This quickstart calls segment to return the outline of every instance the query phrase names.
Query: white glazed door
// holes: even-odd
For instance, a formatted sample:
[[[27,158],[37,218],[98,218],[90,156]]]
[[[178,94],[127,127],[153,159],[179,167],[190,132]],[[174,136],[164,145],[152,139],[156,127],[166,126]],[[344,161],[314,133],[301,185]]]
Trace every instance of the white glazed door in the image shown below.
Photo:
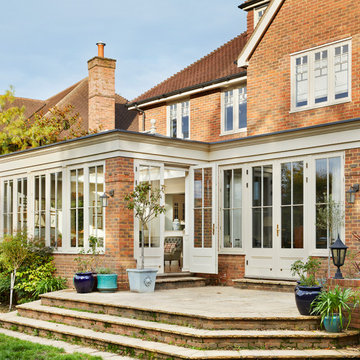
[[[210,165],[203,167],[193,167],[190,169],[191,183],[191,210],[192,208],[191,224],[190,255],[190,271],[197,273],[205,273],[216,274],[218,271],[217,246],[215,234],[217,233],[216,214],[216,203],[215,198],[216,188],[215,169],[214,165]]]

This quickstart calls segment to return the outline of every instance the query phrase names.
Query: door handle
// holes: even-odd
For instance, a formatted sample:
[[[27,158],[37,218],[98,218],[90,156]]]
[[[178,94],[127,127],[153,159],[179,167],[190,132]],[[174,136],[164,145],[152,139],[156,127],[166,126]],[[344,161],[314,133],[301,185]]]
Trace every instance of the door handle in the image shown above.
[[[279,236],[280,228],[279,230],[279,226],[277,223],[277,230],[276,228],[277,234],[277,236]]]
[[[213,224],[212,229],[212,233],[214,236],[215,232],[215,224]]]

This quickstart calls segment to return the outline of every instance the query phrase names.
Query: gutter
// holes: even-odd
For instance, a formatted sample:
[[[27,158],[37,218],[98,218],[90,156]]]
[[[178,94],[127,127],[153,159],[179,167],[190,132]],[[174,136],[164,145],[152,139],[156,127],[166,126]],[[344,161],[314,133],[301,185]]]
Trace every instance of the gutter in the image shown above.
[[[246,70],[241,71],[241,72],[231,75],[214,80],[209,81],[194,85],[170,92],[159,95],[142,100],[132,102],[126,105],[130,111],[131,110],[136,109],[137,106],[143,105],[151,105],[157,103],[163,102],[166,100],[171,100],[185,95],[189,95],[200,92],[205,90],[209,90],[220,86],[224,84],[231,84],[237,81],[241,78],[246,76],[247,72]]]

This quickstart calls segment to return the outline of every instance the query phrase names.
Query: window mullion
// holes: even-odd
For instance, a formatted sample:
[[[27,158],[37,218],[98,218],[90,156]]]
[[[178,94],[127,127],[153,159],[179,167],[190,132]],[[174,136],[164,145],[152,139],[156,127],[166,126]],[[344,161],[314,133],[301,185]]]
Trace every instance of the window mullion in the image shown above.
[[[335,101],[335,68],[334,64],[335,46],[333,46],[328,49],[328,102],[330,102],[331,103]]]

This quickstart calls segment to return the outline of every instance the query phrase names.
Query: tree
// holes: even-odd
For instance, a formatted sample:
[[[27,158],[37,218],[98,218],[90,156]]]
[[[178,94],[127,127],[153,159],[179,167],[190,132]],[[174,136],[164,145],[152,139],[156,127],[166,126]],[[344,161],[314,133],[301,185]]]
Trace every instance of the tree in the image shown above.
[[[97,133],[99,129],[94,129],[86,130],[81,127],[81,117],[74,110],[73,106],[69,105],[62,108],[55,107],[49,110],[47,114],[37,113],[28,119],[24,116],[25,111],[24,107],[11,106],[15,100],[13,88],[9,88],[4,95],[0,95],[0,154],[5,154],[17,151],[49,144],[90,134]]]
[[[27,258],[30,254],[29,245],[26,234],[20,232],[15,235],[5,235],[3,240],[0,244],[0,261],[4,266],[7,270],[11,272],[10,295],[10,300],[9,311],[11,311],[14,286],[15,285],[16,273],[17,271]]]
[[[152,219],[156,218],[160,214],[165,212],[165,206],[159,204],[164,193],[164,187],[158,188],[153,188],[151,184],[147,182],[143,182],[135,186],[134,190],[129,194],[125,196],[125,201],[127,201],[127,208],[130,210],[134,210],[135,216],[139,219],[141,226],[141,269],[144,269],[144,228]]]

